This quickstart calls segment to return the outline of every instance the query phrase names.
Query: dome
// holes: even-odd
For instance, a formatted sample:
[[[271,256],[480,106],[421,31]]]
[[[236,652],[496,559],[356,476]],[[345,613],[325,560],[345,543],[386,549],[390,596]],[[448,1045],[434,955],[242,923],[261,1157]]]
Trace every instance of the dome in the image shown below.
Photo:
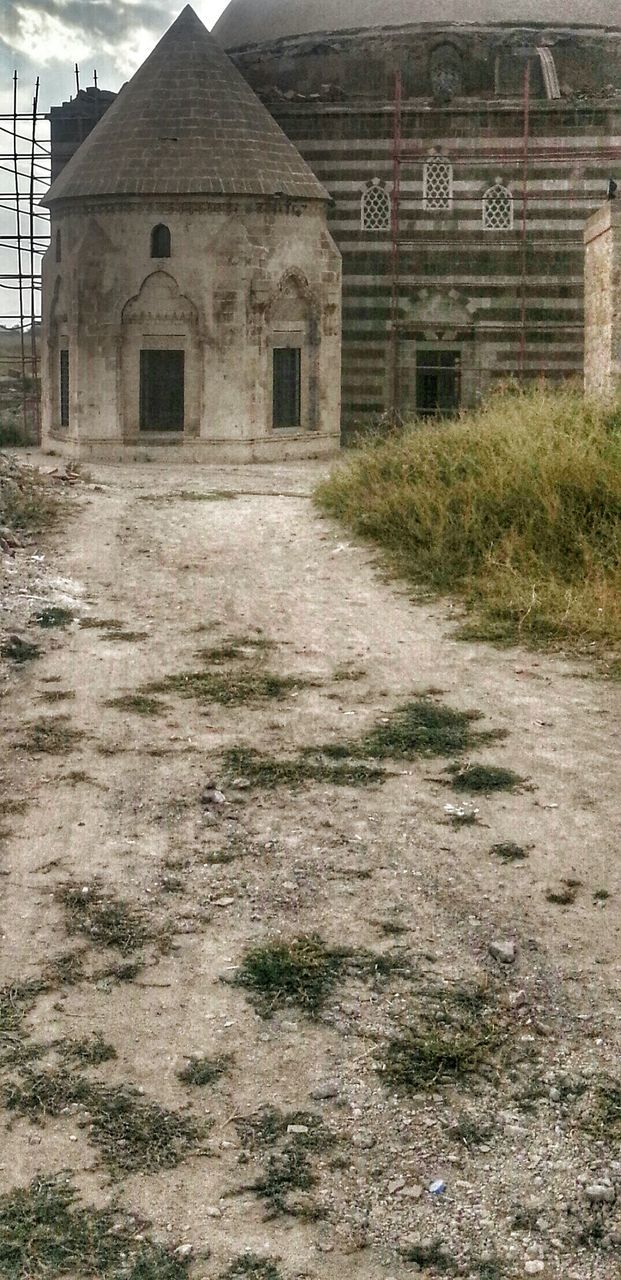
[[[315,34],[424,25],[445,27],[445,25],[576,28],[621,30],[621,8],[617,0],[518,0],[425,0],[232,0],[214,28],[214,34],[224,47],[230,49]]]

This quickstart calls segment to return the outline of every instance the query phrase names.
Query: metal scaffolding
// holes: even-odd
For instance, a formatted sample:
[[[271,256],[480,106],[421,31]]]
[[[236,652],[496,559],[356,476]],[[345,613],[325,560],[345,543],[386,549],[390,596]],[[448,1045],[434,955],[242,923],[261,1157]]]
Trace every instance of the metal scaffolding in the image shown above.
[[[0,325],[2,329],[2,344],[0,348],[0,427],[4,415],[14,415],[17,403],[24,440],[36,442],[40,440],[39,339],[41,312],[41,260],[49,242],[49,214],[39,206],[39,201],[50,183],[50,158],[49,117],[39,110],[39,78],[35,85],[31,109],[25,112],[20,110],[20,85],[17,71],[13,77],[13,111],[0,116],[0,287]]]

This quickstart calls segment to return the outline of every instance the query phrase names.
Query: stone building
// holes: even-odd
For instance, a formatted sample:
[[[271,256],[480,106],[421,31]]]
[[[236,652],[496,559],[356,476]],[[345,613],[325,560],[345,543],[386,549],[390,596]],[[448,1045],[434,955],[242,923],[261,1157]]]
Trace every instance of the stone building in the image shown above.
[[[589,218],[585,231],[585,389],[588,394],[610,399],[621,400],[621,206],[611,201]]]
[[[341,0],[231,0],[213,33],[333,198],[328,224],[343,256],[343,421],[345,428],[372,421],[394,407],[403,414],[449,411],[474,400],[492,381],[510,376],[583,377],[583,227],[586,219],[604,200],[609,176],[621,176],[621,5],[615,0]]]
[[[188,6],[71,157],[58,171],[45,202],[51,210],[51,244],[43,265],[43,418],[45,443],[76,456],[115,459],[148,457],[238,461],[315,456],[338,447],[340,415],[341,262],[325,221],[329,195],[217,43]],[[55,136],[70,114],[61,111],[54,121]]]

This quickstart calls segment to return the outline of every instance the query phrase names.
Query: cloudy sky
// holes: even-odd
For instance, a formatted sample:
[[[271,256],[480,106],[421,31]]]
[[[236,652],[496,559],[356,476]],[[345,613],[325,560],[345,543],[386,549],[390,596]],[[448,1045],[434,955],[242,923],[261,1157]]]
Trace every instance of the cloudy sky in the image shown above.
[[[21,109],[29,110],[37,74],[41,79],[41,104],[46,109],[74,93],[74,63],[80,64],[82,86],[92,83],[92,71],[97,69],[100,87],[116,89],[134,72],[183,6],[185,0],[0,0],[0,112],[9,109],[12,74],[17,68],[21,89]],[[226,5],[226,0],[195,0],[194,7],[205,24],[211,28]]]

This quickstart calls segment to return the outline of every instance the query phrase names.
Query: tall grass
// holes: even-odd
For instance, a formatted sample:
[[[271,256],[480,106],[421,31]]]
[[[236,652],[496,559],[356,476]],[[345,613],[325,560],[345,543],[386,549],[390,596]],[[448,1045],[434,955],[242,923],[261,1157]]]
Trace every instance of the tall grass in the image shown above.
[[[621,408],[586,400],[573,388],[555,389],[539,384],[528,389],[508,388],[493,394],[483,406],[449,423],[415,422],[401,434],[370,441],[336,469],[315,495],[320,507],[384,549],[396,571],[436,592],[459,595],[472,611],[467,633],[490,639],[615,650],[621,642]]]

